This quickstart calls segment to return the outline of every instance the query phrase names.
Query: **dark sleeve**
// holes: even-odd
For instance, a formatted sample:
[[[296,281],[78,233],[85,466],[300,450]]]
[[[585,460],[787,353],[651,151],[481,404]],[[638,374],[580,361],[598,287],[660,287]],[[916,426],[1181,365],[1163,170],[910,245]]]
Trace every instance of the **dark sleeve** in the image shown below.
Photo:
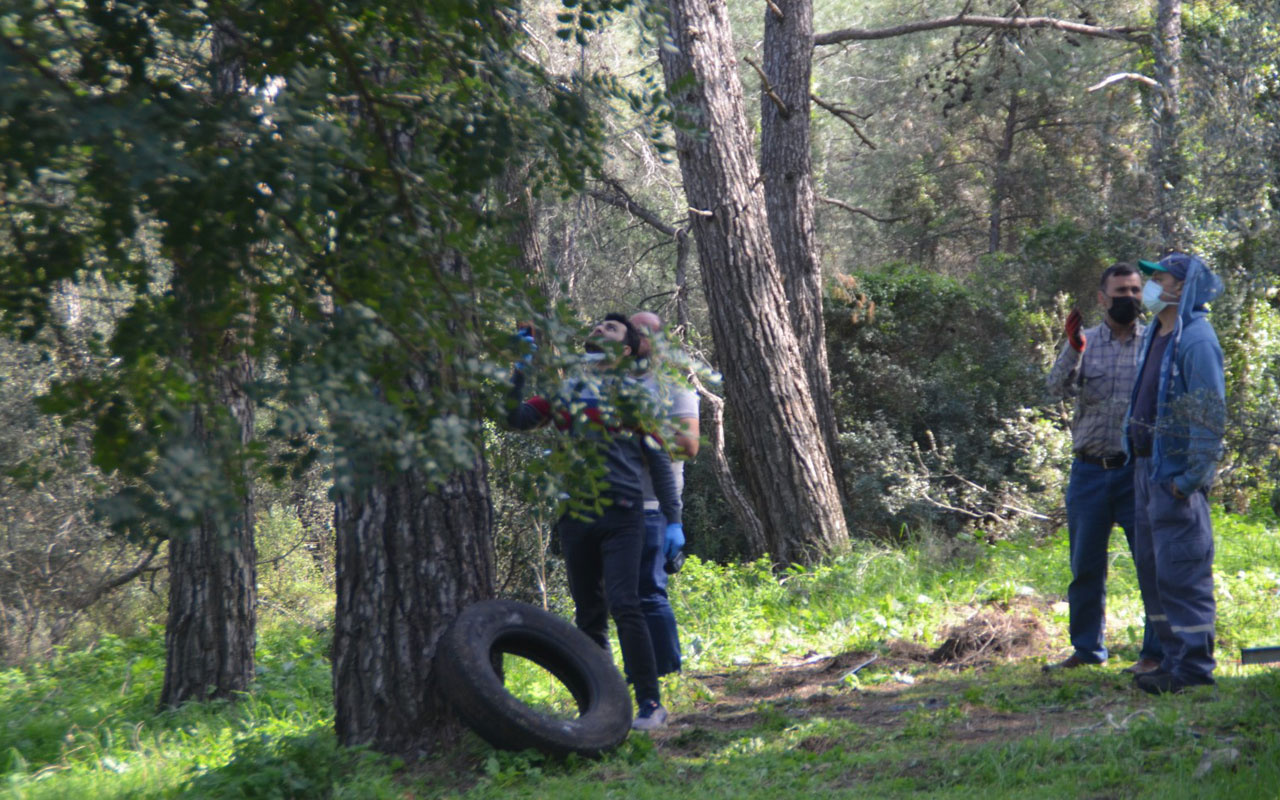
[[[507,416],[507,425],[517,430],[528,430],[538,427],[548,421],[551,416],[551,407],[549,402],[541,396],[533,396],[522,402],[520,398],[525,382],[524,374],[522,370],[517,369],[512,378],[512,389],[509,395],[510,407]]]
[[[682,506],[672,469],[669,453],[651,436],[642,433],[639,434],[642,452],[646,461],[651,481],[662,512],[668,523],[681,523]]]

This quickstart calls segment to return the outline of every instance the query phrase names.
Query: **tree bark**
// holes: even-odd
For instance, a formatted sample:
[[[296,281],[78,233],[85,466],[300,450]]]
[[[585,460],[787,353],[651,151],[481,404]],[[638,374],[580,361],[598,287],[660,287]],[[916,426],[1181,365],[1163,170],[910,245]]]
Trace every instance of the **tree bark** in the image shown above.
[[[397,473],[377,472],[370,487],[348,496],[339,496],[335,505],[337,601],[333,650],[333,677],[337,735],[343,746],[369,745],[380,751],[418,758],[458,739],[463,727],[436,689],[433,663],[439,638],[461,608],[493,595],[492,513],[485,464],[481,458],[473,469],[453,475],[441,486],[433,487],[416,471]]]
[[[210,303],[218,303],[201,284],[201,267],[184,253],[174,261],[173,290],[185,313],[185,340],[178,347],[177,357],[196,375],[201,386],[212,390],[216,407],[197,402],[189,411],[187,439],[228,484],[220,503],[201,509],[196,524],[169,537],[169,603],[166,625],[166,665],[160,704],[173,707],[190,700],[231,697],[247,688],[253,679],[256,636],[256,561],[254,492],[246,448],[254,434],[255,408],[245,389],[254,378],[254,363],[233,331],[210,331],[200,321],[210,316]],[[213,96],[220,101],[232,98],[241,90],[243,70],[238,50],[239,34],[230,23],[219,22],[214,25],[210,71]],[[230,414],[230,428],[219,421],[221,410]],[[211,349],[214,364],[205,363]]]
[[[786,294],[770,240],[764,198],[750,140],[726,7],[723,0],[669,0],[669,24],[673,47],[659,50],[666,83],[676,109],[697,132],[683,125],[676,128],[676,145],[703,277],[719,364],[725,377],[727,400],[742,428],[748,484],[776,563],[811,563],[822,555],[846,547],[848,538],[832,467],[787,309]]]
[[[770,234],[787,297],[789,315],[798,343],[818,419],[839,487],[841,468],[837,421],[832,401],[822,305],[822,279],[815,224],[815,196],[812,180],[810,116],[810,91],[813,42],[813,9],[811,0],[780,0],[766,5],[764,30],[761,169]]]
[[[1155,72],[1159,89],[1152,93],[1155,134],[1151,156],[1155,185],[1157,222],[1162,244],[1165,249],[1177,248],[1186,231],[1178,195],[1178,187],[1182,174],[1182,157],[1179,144],[1180,110],[1179,106],[1181,47],[1181,0],[1159,0],[1156,36],[1154,42]]]
[[[241,448],[220,466],[236,472],[232,482],[239,490],[239,509],[230,517],[218,509],[205,509],[197,525],[169,539],[169,603],[166,627],[166,665],[160,704],[175,707],[186,701],[228,698],[246,690],[253,679],[256,636],[256,547],[254,537],[254,494],[243,448],[253,437],[254,409],[243,388],[252,378],[252,362],[244,355],[232,362],[235,366],[220,371],[216,379],[221,405],[229,410],[239,429]],[[215,438],[226,433],[210,429],[211,411],[198,406],[191,411],[190,439],[200,444],[207,459],[222,461]]]
[[[1010,183],[1009,168],[1012,157],[1018,122],[1019,90],[1015,87],[1011,92],[1004,128],[994,161],[994,170],[992,194],[990,209],[988,253],[993,254],[999,252],[1002,238],[1003,207],[1008,195]]]

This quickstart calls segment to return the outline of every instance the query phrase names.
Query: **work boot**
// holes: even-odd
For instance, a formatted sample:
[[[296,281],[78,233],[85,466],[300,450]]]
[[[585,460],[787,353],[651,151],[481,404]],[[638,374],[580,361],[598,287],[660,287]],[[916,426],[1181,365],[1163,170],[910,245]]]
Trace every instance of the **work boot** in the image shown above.
[[[1046,664],[1042,666],[1042,672],[1047,673],[1073,669],[1085,666],[1098,666],[1100,662],[1090,662],[1082,659],[1074,653],[1062,661],[1051,664]]]
[[[1161,661],[1149,658],[1141,658],[1130,666],[1123,669],[1122,672],[1131,674],[1136,676],[1150,673],[1155,671],[1160,668]]]
[[[640,701],[638,714],[632,722],[631,726],[633,730],[650,731],[665,728],[669,713],[657,701],[651,700]]]
[[[1217,684],[1211,676],[1206,676],[1204,680],[1189,682],[1179,678],[1172,673],[1159,669],[1151,672],[1135,676],[1135,685],[1146,693],[1154,695],[1171,694],[1178,694],[1195,686],[1206,685],[1212,686]]]

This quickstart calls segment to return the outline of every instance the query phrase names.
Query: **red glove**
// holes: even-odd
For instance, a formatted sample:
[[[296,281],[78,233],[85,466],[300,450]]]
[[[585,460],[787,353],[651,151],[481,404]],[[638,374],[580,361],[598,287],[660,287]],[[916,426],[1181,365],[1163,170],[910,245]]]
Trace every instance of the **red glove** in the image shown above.
[[[1082,320],[1082,316],[1079,310],[1073,309],[1066,319],[1064,328],[1067,335],[1070,346],[1078,352],[1084,352],[1086,345],[1086,338],[1081,331]]]

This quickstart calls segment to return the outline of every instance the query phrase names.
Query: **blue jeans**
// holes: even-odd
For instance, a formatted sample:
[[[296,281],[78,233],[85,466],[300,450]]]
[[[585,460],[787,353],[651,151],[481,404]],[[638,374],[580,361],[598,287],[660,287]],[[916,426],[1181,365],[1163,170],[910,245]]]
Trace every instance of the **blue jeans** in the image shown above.
[[[661,511],[645,511],[646,538],[640,561],[639,593],[641,606],[651,637],[659,676],[681,671],[681,650],[675,617],[667,595],[668,576],[664,569],[665,557],[664,553],[666,520]]]
[[[1109,544],[1113,526],[1121,526],[1136,564],[1137,556],[1134,547],[1135,493],[1133,464],[1109,470],[1077,459],[1072,464],[1066,499],[1072,579],[1068,589],[1070,640],[1078,658],[1090,663],[1103,663],[1109,656],[1104,642],[1106,583]],[[1148,616],[1144,629],[1141,657],[1159,660],[1162,656],[1161,645]],[[1142,588],[1142,572],[1139,570],[1139,583]]]
[[[1208,503],[1204,493],[1197,491],[1187,499],[1173,496],[1171,482],[1155,483],[1148,478],[1147,459],[1137,459],[1135,555],[1147,610],[1164,649],[1162,668],[1187,684],[1213,683],[1215,603],[1212,570],[1214,546]]]

